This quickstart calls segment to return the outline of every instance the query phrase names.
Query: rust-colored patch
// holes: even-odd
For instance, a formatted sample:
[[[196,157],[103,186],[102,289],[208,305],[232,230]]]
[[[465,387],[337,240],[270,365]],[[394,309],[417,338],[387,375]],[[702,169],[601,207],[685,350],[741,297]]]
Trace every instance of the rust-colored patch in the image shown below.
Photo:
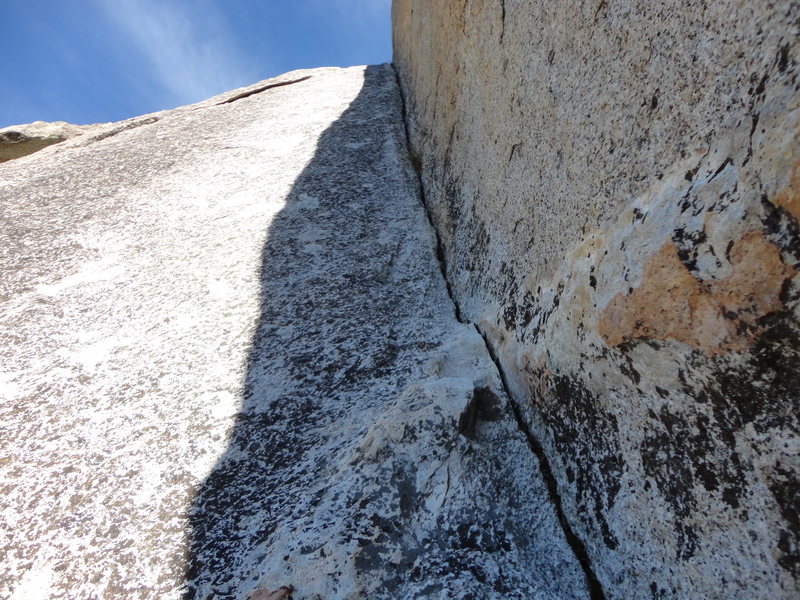
[[[794,167],[787,187],[782,190],[771,199],[773,203],[783,208],[788,212],[800,223],[800,161]]]
[[[679,259],[677,248],[669,241],[646,262],[641,283],[630,295],[617,294],[602,312],[598,321],[598,332],[609,346],[616,346],[627,340],[641,338],[679,340],[709,355],[727,351],[744,351],[761,332],[757,322],[759,318],[782,307],[780,293],[785,280],[796,273],[795,269],[783,262],[779,249],[756,230],[742,234],[731,250],[730,257],[733,273],[723,280],[709,281],[696,279]]]

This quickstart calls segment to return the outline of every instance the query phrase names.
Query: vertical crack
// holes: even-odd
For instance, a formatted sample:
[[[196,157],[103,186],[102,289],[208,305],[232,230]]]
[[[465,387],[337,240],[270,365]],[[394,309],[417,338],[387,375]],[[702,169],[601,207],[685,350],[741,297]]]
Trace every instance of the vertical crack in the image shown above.
[[[605,600],[605,595],[602,587],[593,569],[584,543],[572,528],[564,512],[555,477],[540,441],[533,434],[524,419],[520,408],[511,394],[506,375],[491,343],[483,332],[473,324],[483,339],[488,352],[498,371],[505,392],[508,397],[518,427],[525,436],[532,453],[537,457],[539,468],[546,485],[549,497],[555,509],[558,521],[567,541],[583,571],[591,600]]]
[[[500,43],[502,44],[504,36],[505,28],[506,13],[505,0],[500,0],[501,12],[501,24]]]
[[[446,285],[448,294],[453,304],[456,317],[459,322],[472,324],[483,339],[488,353],[496,367],[518,427],[525,436],[532,454],[536,457],[539,468],[547,488],[549,498],[555,509],[557,519],[567,541],[584,574],[589,594],[591,600],[605,600],[605,594],[592,566],[584,543],[572,528],[564,512],[555,477],[542,445],[533,434],[524,419],[520,407],[512,396],[505,372],[491,343],[483,332],[473,323],[464,318],[458,302],[455,297],[448,277],[443,242],[433,219],[429,203],[426,198],[425,191],[421,175],[421,159],[413,153],[410,136],[406,100],[397,70],[392,64],[401,101],[402,118],[406,136],[406,141],[412,164],[417,175],[420,197],[429,222],[434,232],[437,246],[436,253],[442,275]]]
[[[406,146],[408,150],[410,161],[416,174],[419,193],[428,221],[434,233],[436,242],[436,255],[442,276],[446,285],[448,295],[452,302],[456,318],[460,323],[465,324],[470,323],[463,318],[459,304],[456,302],[448,275],[443,242],[438,230],[435,225],[429,202],[427,202],[421,174],[421,161],[419,156],[413,152],[411,142],[408,122],[406,101],[397,69],[392,65],[401,102],[402,120],[406,138]]]

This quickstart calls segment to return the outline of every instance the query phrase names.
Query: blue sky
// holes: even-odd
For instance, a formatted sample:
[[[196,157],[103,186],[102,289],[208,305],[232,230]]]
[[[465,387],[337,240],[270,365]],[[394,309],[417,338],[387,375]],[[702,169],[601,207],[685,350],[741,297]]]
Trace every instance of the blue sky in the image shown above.
[[[4,23],[0,43],[0,80],[3,84],[0,106],[0,127],[40,120],[62,120],[79,124],[113,121],[201,100],[212,95],[299,68],[381,63],[391,61],[390,0],[0,0],[0,22]]]

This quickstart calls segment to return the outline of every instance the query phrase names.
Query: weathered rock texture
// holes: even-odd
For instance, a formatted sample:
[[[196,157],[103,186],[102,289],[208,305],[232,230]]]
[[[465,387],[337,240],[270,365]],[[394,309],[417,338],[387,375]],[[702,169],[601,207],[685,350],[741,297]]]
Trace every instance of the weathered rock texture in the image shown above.
[[[46,147],[83,134],[89,128],[95,126],[79,126],[61,121],[52,123],[37,121],[29,124],[10,126],[0,130],[0,163],[27,155],[38,151]]]
[[[800,92],[800,6],[799,2],[597,0],[592,2],[513,0],[395,0],[393,10],[395,63],[405,95],[411,140],[432,219],[440,237],[449,281],[463,318],[477,324],[495,351],[523,419],[549,460],[568,521],[586,545],[592,565],[609,598],[797,598],[800,593],[800,421]]]
[[[0,374],[0,494],[0,595],[4,598],[289,598],[417,598],[586,598],[584,575],[564,537],[529,443],[514,419],[493,362],[475,328],[458,322],[435,256],[435,238],[419,199],[416,177],[409,161],[394,71],[387,66],[315,70],[288,75],[195,105],[123,122],[0,166],[0,336],[3,359]]]

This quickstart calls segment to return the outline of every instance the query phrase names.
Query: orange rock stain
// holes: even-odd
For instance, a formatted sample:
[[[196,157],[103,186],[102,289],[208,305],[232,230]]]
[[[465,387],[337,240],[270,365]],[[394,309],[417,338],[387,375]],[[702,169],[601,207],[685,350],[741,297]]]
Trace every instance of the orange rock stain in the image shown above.
[[[780,292],[785,281],[796,273],[795,269],[783,262],[779,249],[758,231],[750,231],[742,235],[731,248],[730,257],[733,272],[723,280],[701,280],[694,277],[680,260],[675,245],[670,241],[663,245],[646,263],[640,285],[629,295],[618,293],[602,311],[598,321],[598,332],[609,346],[616,346],[627,340],[640,339],[678,340],[710,356],[724,352],[745,350],[761,332],[757,319],[781,308]]]

